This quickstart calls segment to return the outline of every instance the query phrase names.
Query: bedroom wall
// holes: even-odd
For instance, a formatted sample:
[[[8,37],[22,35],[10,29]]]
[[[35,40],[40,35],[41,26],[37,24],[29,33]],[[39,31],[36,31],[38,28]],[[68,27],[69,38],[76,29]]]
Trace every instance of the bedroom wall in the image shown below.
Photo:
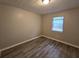
[[[75,8],[73,9],[67,10],[59,12],[48,14],[44,15],[43,18],[43,30],[42,34],[46,36],[54,38],[61,41],[69,43],[74,45],[79,46],[79,8]],[[64,22],[64,32],[60,33],[62,32],[54,32],[51,30],[52,26],[52,21],[54,16],[64,16],[65,17]]]
[[[39,36],[41,32],[41,16],[37,14],[32,12],[26,11],[22,9],[10,6],[2,5],[0,5],[0,49],[2,49],[13,45],[24,41],[35,37]]]

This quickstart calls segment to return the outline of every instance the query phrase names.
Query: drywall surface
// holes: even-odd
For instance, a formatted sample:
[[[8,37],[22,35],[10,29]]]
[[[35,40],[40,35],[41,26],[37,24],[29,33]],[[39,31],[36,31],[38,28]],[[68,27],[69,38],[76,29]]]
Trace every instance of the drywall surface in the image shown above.
[[[60,12],[56,13],[48,14],[43,16],[43,29],[42,34],[47,36],[50,37],[55,38],[62,41],[70,43],[74,45],[75,45],[79,46],[79,8],[75,8],[73,9],[72,9]],[[64,16],[65,20],[64,18],[64,32],[60,33],[62,32],[54,32],[50,29],[52,29],[52,21],[54,16]]]
[[[32,38],[35,37],[39,36],[41,32],[41,16],[37,14],[31,12],[18,8],[10,6],[0,5],[0,49],[2,49],[10,46],[21,42]]]

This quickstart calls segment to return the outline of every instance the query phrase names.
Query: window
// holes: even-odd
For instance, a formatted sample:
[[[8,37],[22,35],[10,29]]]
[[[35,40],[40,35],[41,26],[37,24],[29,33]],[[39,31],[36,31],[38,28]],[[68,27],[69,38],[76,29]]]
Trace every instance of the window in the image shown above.
[[[64,32],[63,31],[64,19],[64,17],[62,16],[58,17],[53,17],[52,26],[52,31],[60,32]]]

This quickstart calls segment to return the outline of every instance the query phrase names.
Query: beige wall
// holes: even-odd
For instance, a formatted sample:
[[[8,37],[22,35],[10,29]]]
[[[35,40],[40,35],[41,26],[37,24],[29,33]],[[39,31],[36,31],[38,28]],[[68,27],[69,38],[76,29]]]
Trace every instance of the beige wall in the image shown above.
[[[62,41],[73,44],[74,45],[75,45],[79,46],[79,8],[77,8],[69,10],[56,13],[48,14],[43,16],[43,33],[42,34],[50,37],[55,38]],[[51,26],[52,22],[53,16],[64,16],[65,17],[64,22],[64,32],[62,33],[58,32],[54,32],[51,30],[52,24]]]
[[[16,44],[18,43],[29,39],[40,35],[41,34],[51,37],[55,38],[59,40],[67,42],[72,44],[77,45],[79,46],[79,8],[74,9],[60,12],[51,14],[48,14],[41,17],[40,15],[27,11],[23,10],[24,9],[16,8],[11,6],[10,8],[10,6],[0,5],[0,49],[11,46],[12,45]],[[55,32],[51,31],[52,22],[53,16],[63,16],[65,17],[64,24],[64,31],[63,33],[57,32]]]
[[[13,45],[26,40],[29,39],[33,38],[40,35],[41,31],[41,16],[37,14],[27,11],[23,10],[19,8],[11,7],[13,6],[9,7],[11,6],[0,5],[0,49],[11,46],[12,45]]]

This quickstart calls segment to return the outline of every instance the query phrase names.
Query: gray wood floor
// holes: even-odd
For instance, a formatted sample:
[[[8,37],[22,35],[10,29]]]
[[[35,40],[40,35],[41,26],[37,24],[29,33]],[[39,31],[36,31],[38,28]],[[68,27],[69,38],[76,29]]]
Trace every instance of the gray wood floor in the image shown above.
[[[79,49],[66,45],[62,43],[57,42],[43,37],[41,37],[37,39],[30,42],[24,44],[19,47],[18,48],[18,49],[12,51],[6,55],[5,54],[4,58],[78,58],[79,56]]]

